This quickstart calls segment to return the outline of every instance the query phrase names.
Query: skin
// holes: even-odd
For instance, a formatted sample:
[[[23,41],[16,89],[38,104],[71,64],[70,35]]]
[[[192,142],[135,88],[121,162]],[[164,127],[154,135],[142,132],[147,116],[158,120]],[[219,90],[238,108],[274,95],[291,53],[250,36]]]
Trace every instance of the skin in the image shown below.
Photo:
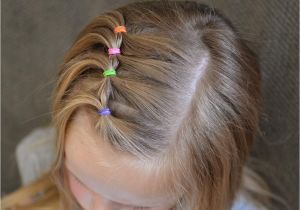
[[[166,192],[161,189],[162,184],[159,180],[153,181],[151,173],[142,169],[142,167],[137,167],[136,161],[129,155],[114,151],[107,143],[101,140],[96,132],[92,127],[90,118],[85,110],[81,110],[74,116],[74,120],[71,122],[66,134],[65,157],[65,164],[66,172],[71,191],[78,202],[85,210],[112,210],[142,208],[152,210],[167,210],[171,208],[175,205],[175,201],[168,197]]]

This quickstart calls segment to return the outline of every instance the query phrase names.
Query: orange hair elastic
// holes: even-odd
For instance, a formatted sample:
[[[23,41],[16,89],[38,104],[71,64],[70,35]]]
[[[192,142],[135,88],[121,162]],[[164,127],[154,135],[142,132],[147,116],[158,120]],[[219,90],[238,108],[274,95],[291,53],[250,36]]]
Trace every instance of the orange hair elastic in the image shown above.
[[[115,26],[114,32],[117,33],[126,32],[126,30],[125,26],[117,26],[116,28]]]

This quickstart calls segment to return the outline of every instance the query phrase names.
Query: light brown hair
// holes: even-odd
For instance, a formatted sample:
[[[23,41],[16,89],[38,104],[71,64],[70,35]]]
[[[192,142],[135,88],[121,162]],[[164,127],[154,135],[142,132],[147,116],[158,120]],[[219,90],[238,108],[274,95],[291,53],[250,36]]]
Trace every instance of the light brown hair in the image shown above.
[[[263,181],[255,186],[257,176],[245,165],[253,144],[258,126],[261,97],[261,78],[256,55],[251,51],[232,24],[217,10],[195,2],[161,1],[132,3],[96,17],[82,30],[67,53],[58,75],[57,84],[53,93],[53,123],[57,129],[57,149],[56,160],[52,170],[54,180],[61,193],[64,209],[68,210],[79,206],[70,192],[64,170],[64,144],[65,134],[75,112],[82,108],[87,109],[102,140],[108,142],[116,149],[132,155],[148,164],[155,159],[160,158],[160,164],[154,168],[164,174],[173,184],[167,187],[174,196],[182,195],[174,209],[197,210],[226,210],[230,208],[238,192],[267,192]],[[121,49],[121,54],[112,57],[108,57],[107,48],[116,47]],[[117,73],[116,77],[103,77],[102,72],[110,68],[115,68]],[[97,110],[108,106],[112,112],[109,116],[98,116]],[[128,33],[114,34],[114,28],[120,25],[125,25]]]

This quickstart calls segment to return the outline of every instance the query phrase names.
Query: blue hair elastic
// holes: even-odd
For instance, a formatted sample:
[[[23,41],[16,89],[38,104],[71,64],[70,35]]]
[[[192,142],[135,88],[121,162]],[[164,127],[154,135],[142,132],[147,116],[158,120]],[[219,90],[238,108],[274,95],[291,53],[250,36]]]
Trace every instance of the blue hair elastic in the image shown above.
[[[106,115],[110,115],[111,113],[110,109],[108,108],[104,108],[99,110],[98,111],[97,113],[102,116]]]

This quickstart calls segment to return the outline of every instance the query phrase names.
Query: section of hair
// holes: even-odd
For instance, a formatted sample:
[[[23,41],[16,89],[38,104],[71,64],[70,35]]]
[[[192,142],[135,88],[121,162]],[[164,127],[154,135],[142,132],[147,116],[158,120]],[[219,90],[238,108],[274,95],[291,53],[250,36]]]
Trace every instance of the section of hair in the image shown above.
[[[175,197],[180,195],[176,209],[203,210],[222,210],[230,208],[237,192],[241,188],[242,171],[252,146],[258,124],[260,101],[260,74],[256,56],[245,44],[237,31],[225,17],[216,10],[195,2],[155,1],[133,3],[96,17],[82,30],[67,53],[58,75],[58,82],[53,94],[53,123],[58,128],[57,145],[57,157],[53,169],[53,176],[62,194],[66,198],[64,202],[66,210],[76,203],[64,181],[64,136],[73,114],[80,108],[88,109],[96,129],[103,140],[109,142],[116,151],[127,152],[137,158],[147,168],[154,171],[157,176],[162,176],[173,184],[166,186]],[[109,106],[113,114],[104,117],[97,115],[97,109]],[[117,76],[104,78],[101,73],[108,68],[116,68]],[[121,54],[109,58],[107,50],[112,47],[121,49]],[[127,33],[115,34],[114,28],[120,25],[126,26]]]

